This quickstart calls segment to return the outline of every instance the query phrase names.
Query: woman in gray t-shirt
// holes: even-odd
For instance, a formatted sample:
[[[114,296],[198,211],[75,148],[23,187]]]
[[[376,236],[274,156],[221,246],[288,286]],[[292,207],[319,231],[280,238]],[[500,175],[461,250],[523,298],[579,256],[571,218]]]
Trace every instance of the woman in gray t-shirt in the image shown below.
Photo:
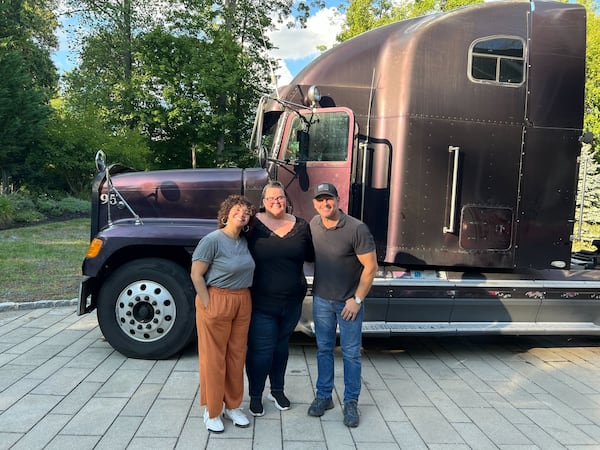
[[[221,205],[218,215],[219,229],[212,232],[200,240],[192,256],[191,277],[196,290],[196,319],[198,338],[200,381],[200,405],[205,407],[204,422],[208,430],[217,433],[224,431],[221,415],[240,427],[247,427],[250,423],[240,407],[243,397],[244,382],[243,375],[247,344],[248,329],[251,315],[251,300],[249,288],[252,283],[255,265],[250,253],[243,233],[248,230],[249,219],[255,214],[255,209],[248,199],[240,195],[230,195]]]

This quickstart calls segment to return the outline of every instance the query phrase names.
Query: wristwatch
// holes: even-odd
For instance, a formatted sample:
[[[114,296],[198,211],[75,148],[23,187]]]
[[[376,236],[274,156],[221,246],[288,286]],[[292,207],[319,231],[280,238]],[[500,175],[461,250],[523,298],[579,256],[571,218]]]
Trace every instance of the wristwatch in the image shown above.
[[[359,305],[362,304],[363,300],[358,296],[355,295],[354,297],[355,303]]]

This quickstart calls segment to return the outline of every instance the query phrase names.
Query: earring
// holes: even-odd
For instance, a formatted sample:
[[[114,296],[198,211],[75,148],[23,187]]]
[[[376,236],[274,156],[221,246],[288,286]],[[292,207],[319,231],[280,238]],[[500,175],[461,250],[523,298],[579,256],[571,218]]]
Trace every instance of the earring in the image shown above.
[[[221,222],[223,225],[227,225],[228,221],[227,222],[227,218],[223,218],[222,217]]]
[[[249,225],[247,225],[243,227],[243,231],[246,232],[248,232],[250,228]]]

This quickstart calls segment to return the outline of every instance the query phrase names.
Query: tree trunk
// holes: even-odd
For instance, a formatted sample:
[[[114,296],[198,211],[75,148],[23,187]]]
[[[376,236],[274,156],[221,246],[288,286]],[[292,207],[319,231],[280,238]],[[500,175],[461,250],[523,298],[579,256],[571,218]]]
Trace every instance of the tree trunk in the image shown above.
[[[123,107],[126,117],[126,121],[130,129],[135,128],[135,122],[132,116],[134,108],[132,99],[133,95],[132,90],[132,66],[133,62],[132,51],[132,31],[131,27],[132,13],[132,0],[124,0],[123,3],[121,31],[122,35],[122,51],[123,71],[125,90],[125,95]]]
[[[9,194],[9,175],[8,171],[4,168],[0,168],[1,174],[1,189],[0,193],[4,195],[5,195]]]

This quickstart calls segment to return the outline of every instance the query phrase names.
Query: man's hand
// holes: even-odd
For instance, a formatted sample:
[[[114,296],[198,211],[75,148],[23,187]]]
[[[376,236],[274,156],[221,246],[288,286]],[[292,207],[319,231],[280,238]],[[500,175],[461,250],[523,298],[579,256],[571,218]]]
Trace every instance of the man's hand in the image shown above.
[[[353,296],[345,301],[345,305],[341,313],[341,315],[344,320],[355,320],[362,306],[361,304],[357,304]]]

